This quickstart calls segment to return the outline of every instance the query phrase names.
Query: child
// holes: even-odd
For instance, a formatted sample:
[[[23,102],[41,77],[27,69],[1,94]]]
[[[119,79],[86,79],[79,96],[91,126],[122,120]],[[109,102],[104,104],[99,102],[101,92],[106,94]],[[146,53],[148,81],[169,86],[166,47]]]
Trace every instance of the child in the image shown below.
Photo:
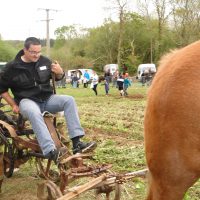
[[[98,94],[97,90],[98,82],[99,78],[95,71],[93,71],[93,76],[91,84],[91,86],[90,86],[93,91],[94,91],[96,95]]]
[[[105,86],[105,90],[107,96],[108,95],[109,89],[109,81],[106,77],[104,81]]]
[[[120,95],[123,96],[124,96],[123,86],[124,82],[123,76],[120,74],[117,80],[118,91],[119,90],[120,91]]]
[[[131,83],[128,77],[129,77],[129,74],[127,73],[125,73],[124,80],[124,89],[123,87],[124,95],[127,96],[128,95],[127,90],[130,85],[131,87]]]

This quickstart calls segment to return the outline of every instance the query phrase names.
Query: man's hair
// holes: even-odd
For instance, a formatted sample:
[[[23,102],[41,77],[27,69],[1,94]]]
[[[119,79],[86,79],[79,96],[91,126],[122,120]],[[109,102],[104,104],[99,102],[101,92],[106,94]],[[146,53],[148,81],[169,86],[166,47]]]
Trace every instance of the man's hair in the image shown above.
[[[41,45],[41,44],[40,40],[34,37],[30,37],[26,39],[24,43],[24,47],[27,49],[31,48],[30,47],[30,45]]]

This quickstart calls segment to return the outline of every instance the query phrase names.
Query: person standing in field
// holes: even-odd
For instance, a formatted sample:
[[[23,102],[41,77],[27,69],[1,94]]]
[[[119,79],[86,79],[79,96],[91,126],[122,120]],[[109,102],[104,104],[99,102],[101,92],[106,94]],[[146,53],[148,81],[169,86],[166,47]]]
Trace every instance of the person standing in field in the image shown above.
[[[119,90],[120,91],[120,95],[123,96],[124,96],[123,85],[124,87],[124,79],[122,74],[119,74],[119,76],[117,80],[118,91]]]
[[[108,95],[109,91],[109,80],[107,79],[104,80],[105,88],[106,95]]]
[[[119,70],[116,70],[113,75],[112,78],[112,87],[117,87],[117,81],[119,74]]]
[[[88,83],[90,79],[90,76],[87,70],[85,70],[85,72],[83,76],[83,80],[84,88],[87,88],[88,87]]]
[[[131,87],[131,83],[129,79],[129,74],[127,73],[125,73],[124,78],[124,87],[123,85],[124,96],[127,96],[128,95],[127,90],[130,85]]]
[[[98,95],[97,89],[98,83],[99,78],[96,72],[93,70],[93,76],[91,84],[91,89],[96,93],[94,94]]]

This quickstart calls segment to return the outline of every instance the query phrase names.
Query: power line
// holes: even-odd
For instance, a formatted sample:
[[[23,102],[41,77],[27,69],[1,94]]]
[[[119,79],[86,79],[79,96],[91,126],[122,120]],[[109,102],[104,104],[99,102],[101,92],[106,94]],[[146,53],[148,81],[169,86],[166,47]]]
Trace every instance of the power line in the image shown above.
[[[42,8],[38,8],[38,10],[42,10],[46,11],[46,19],[44,20],[39,20],[42,21],[46,21],[46,53],[48,57],[50,54],[50,44],[49,29],[49,22],[54,19],[50,19],[49,16],[49,12],[52,11],[57,12],[61,10],[52,9]]]

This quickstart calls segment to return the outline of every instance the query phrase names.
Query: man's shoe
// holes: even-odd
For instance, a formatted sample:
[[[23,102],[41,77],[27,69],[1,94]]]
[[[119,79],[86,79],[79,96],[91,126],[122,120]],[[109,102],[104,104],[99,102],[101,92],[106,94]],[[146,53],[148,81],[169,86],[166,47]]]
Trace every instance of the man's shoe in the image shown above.
[[[59,150],[55,149],[53,150],[47,154],[46,158],[53,160],[55,164],[58,164],[61,159],[65,157],[66,154],[67,156],[68,152],[68,151],[66,147],[62,147],[58,149]]]
[[[73,154],[80,153],[86,153],[92,151],[96,148],[97,145],[96,142],[92,142],[86,143],[82,142],[78,142],[77,146],[74,148],[73,149]]]
[[[51,151],[45,156],[47,159],[53,160],[55,163],[56,165],[57,163],[59,152],[57,149],[55,149]]]

